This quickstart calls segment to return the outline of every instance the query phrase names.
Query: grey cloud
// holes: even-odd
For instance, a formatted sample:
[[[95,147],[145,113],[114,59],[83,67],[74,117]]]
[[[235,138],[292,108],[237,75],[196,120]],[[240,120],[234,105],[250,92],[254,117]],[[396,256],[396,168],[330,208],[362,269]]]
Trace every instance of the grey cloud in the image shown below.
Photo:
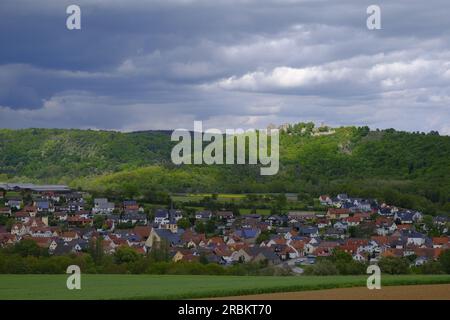
[[[209,125],[232,127],[266,126],[270,122],[321,121],[336,125],[369,124],[374,127],[396,127],[409,130],[438,130],[449,134],[450,61],[449,20],[450,3],[444,0],[378,1],[382,9],[382,30],[370,31],[365,28],[365,10],[372,1],[360,0],[327,1],[309,0],[220,0],[216,1],[196,0],[110,1],[78,0],[82,10],[82,30],[74,32],[65,29],[65,7],[73,1],[49,1],[2,0],[0,7],[0,127],[68,127],[116,129],[120,130],[165,129],[191,125],[194,119],[205,120]]]

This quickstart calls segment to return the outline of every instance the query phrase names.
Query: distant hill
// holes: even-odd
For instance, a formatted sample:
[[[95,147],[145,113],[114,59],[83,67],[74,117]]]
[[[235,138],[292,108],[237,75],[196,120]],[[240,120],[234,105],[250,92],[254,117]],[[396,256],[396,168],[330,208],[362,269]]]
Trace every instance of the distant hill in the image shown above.
[[[314,128],[312,124],[300,123],[287,128],[280,138],[280,172],[275,176],[260,176],[258,167],[249,165],[191,166],[175,167],[170,160],[170,153],[174,143],[170,141],[170,131],[147,131],[128,133],[105,131],[49,129],[0,130],[0,180],[29,182],[66,183],[72,186],[110,192],[125,192],[131,195],[144,193],[148,190],[174,192],[294,192],[307,199],[320,194],[346,192],[363,197],[375,197],[407,207],[415,207],[430,213],[450,213],[450,138],[433,132],[429,134],[400,132],[393,130],[371,131],[367,128],[346,127],[333,129],[323,128]]]

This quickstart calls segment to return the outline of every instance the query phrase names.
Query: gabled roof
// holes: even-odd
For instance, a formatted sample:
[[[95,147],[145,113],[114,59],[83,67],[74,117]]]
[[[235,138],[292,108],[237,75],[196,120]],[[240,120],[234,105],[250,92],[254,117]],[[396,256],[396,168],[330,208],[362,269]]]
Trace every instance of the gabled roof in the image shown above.
[[[135,226],[133,230],[134,233],[138,235],[142,238],[148,238],[150,234],[151,230],[151,227],[149,226]]]
[[[184,230],[179,228],[177,233],[173,233],[173,232],[167,229],[153,229],[156,234],[161,238],[169,242],[170,244],[175,245],[180,244],[181,242],[181,237],[184,232]]]

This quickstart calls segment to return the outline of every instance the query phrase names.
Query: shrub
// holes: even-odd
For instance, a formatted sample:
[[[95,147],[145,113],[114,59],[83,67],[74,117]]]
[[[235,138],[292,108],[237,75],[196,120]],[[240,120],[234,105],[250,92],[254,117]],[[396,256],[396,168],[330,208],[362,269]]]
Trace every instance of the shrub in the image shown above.
[[[409,265],[408,261],[404,258],[392,257],[382,257],[379,262],[379,266],[381,270],[383,273],[394,274],[406,274],[410,272]]]
[[[331,261],[324,259],[322,260],[318,260],[316,264],[312,266],[305,268],[305,274],[312,275],[326,276],[327,275],[337,275],[339,272],[335,264],[334,265]]]

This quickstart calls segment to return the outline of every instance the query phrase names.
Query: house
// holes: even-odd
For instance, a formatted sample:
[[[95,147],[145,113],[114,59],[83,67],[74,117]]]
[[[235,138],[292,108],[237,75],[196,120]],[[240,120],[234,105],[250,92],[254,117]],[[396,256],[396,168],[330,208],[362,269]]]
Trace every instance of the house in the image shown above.
[[[418,246],[425,244],[426,238],[426,236],[418,232],[411,230],[409,230],[403,233],[403,234],[407,239],[407,244],[412,244]]]
[[[354,213],[353,217],[356,218],[360,219],[360,221],[366,220],[370,220],[371,216],[371,212],[356,212],[358,213]]]
[[[64,241],[66,242],[70,242],[71,241],[79,238],[78,234],[74,231],[65,231],[60,234],[60,238]]]
[[[163,209],[159,209],[155,212],[154,222],[157,226],[158,225],[166,223],[169,223],[169,214],[168,210]]]
[[[5,247],[7,247],[14,244],[16,241],[16,236],[9,233],[1,232],[0,233],[0,248]]]
[[[68,215],[66,212],[58,212],[54,213],[54,218],[58,220],[59,221],[67,221]]]
[[[90,225],[91,227],[93,223],[93,219],[87,218],[80,215],[74,215],[72,216],[68,216],[67,218],[67,222],[69,226],[74,227],[85,226]]]
[[[27,212],[21,211],[17,211],[19,212],[15,212],[13,215],[16,220],[24,223],[28,222],[30,219],[31,218],[29,213]]]
[[[11,214],[11,208],[5,207],[0,207],[0,216],[10,216]]]
[[[175,253],[172,258],[172,261],[175,262],[183,261],[184,262],[189,262],[198,261],[199,259],[199,254],[196,252],[189,249],[177,249]]]
[[[327,195],[322,195],[319,197],[319,201],[321,205],[327,206],[331,206],[333,203],[332,199]]]
[[[285,232],[284,238],[288,240],[292,238],[297,236],[299,232],[298,229],[294,228],[291,229],[291,230],[286,233]]]
[[[331,225],[331,222],[330,221],[326,219],[318,220],[316,224],[319,229],[322,229],[327,227]]]
[[[52,241],[49,245],[49,253],[52,255],[65,255],[69,254],[73,252],[73,246],[68,242],[66,242],[62,240],[52,240]]]
[[[20,210],[23,204],[22,200],[20,199],[9,199],[5,204],[5,206],[9,207],[10,209],[13,208],[17,210]]]
[[[439,226],[446,226],[447,223],[450,222],[450,218],[449,217],[441,216],[436,216],[431,220],[433,220],[433,224]]]
[[[229,264],[233,262],[232,257],[232,253],[237,251],[243,248],[239,248],[239,249],[233,251],[225,245],[220,245],[222,246],[216,246],[213,250],[214,255],[218,257],[220,259],[218,260],[222,262],[225,264]]]
[[[341,201],[345,201],[349,199],[348,195],[346,194],[338,194],[337,197],[338,200]]]
[[[315,253],[316,255],[327,256],[331,255],[334,249],[340,246],[340,243],[336,241],[322,241],[317,244]]]
[[[73,248],[73,252],[82,252],[87,251],[89,247],[89,243],[87,240],[81,239],[73,239],[70,243],[72,244]]]
[[[55,235],[52,230],[48,227],[44,226],[36,226],[34,227],[30,227],[29,229],[29,233],[33,238],[42,237],[49,238]]]
[[[259,229],[253,228],[241,228],[243,229],[239,229],[235,230],[234,235],[235,236],[243,240],[248,243],[254,243],[261,232]]]
[[[367,260],[365,256],[364,255],[360,253],[357,253],[352,256],[353,260],[360,262],[365,262]]]
[[[184,230],[180,229],[177,230],[177,232],[172,232],[171,230],[165,229],[160,229],[152,228],[149,236],[145,243],[145,244],[148,248],[152,248],[156,245],[157,246],[163,241],[164,241],[170,246],[174,246],[181,245],[182,243],[181,237],[184,232]]]
[[[245,249],[244,249],[249,255],[253,257],[251,261],[254,262],[266,262],[270,265],[276,265],[281,263],[279,256],[276,254],[271,250],[267,248],[255,247],[249,247]]]
[[[393,213],[391,208],[389,207],[380,207],[378,210],[378,214],[384,216],[391,216],[395,213]]]
[[[123,201],[123,210],[126,211],[137,211],[139,210],[139,206],[135,200],[127,200]]]
[[[82,201],[70,201],[72,202],[68,202],[67,207],[68,211],[71,212],[79,212],[84,210],[84,202]]]
[[[133,229],[133,233],[137,235],[144,241],[146,241],[150,235],[151,231],[151,227],[150,226],[146,226],[136,225]]]
[[[287,223],[288,219],[286,216],[272,215],[273,216],[269,216],[266,220],[272,226],[280,226],[286,223]]]
[[[429,259],[426,257],[417,257],[414,262],[415,267],[416,266],[420,266],[426,263]]]
[[[339,221],[337,222],[333,225],[334,230],[335,229],[340,230],[347,230],[349,226],[347,222],[343,222]]]
[[[147,219],[147,215],[142,213],[127,213],[122,215],[121,215],[119,219],[119,223],[126,223],[137,224],[146,225],[148,221]]]
[[[329,208],[327,212],[326,217],[329,219],[339,219],[346,218],[350,216],[350,210],[345,208]]]
[[[401,212],[397,212],[394,216],[395,221],[399,224],[411,224],[415,222],[421,221],[422,217],[422,215],[420,212],[402,211]]]
[[[114,212],[115,207],[114,203],[110,202],[109,202],[107,198],[97,198],[95,199],[94,200],[94,206],[92,209],[92,213],[95,214],[109,214]]]
[[[206,236],[203,234],[193,234],[189,237],[182,237],[182,240],[185,241],[186,244],[188,248],[205,247],[206,245]],[[185,231],[185,233],[183,236],[187,233]]]
[[[328,238],[339,239],[339,238],[344,239],[345,237],[345,229],[328,228],[324,233],[323,236],[324,238]]]
[[[212,212],[208,210],[206,211],[202,211],[196,212],[195,217],[195,219],[202,220],[207,220],[211,219],[212,215]]]
[[[449,239],[450,239],[449,237],[442,236],[444,237],[433,237],[432,240],[433,248],[450,248],[450,243]]]
[[[169,209],[171,210],[163,209],[157,209],[155,213],[154,224],[158,226],[160,225],[167,224],[176,224],[182,217],[182,212],[179,210]]]
[[[233,219],[234,217],[234,215],[232,211],[217,211],[215,214],[215,216],[219,219],[226,220],[228,221]]]
[[[318,246],[318,243],[312,243],[311,242],[307,243],[304,247],[304,255],[309,255],[313,254]]]
[[[39,213],[45,213],[54,212],[54,209],[52,204],[47,200],[38,200],[34,202],[34,205]]]
[[[287,213],[288,219],[288,221],[291,223],[296,223],[301,221],[312,220],[316,218],[315,212],[305,211],[291,211]]]
[[[287,245],[293,248],[297,251],[298,255],[300,256],[303,254],[304,248],[308,240],[300,239],[296,237],[292,239],[287,242]]]
[[[310,237],[318,237],[319,235],[319,231],[317,227],[309,226],[305,226],[307,227],[303,227],[299,228],[299,235]]]
[[[366,212],[371,211],[372,207],[372,205],[371,201],[367,200],[363,200],[357,199],[359,200],[355,200],[353,204],[360,210]]]
[[[343,222],[348,224],[346,225],[348,226],[358,226],[362,220],[358,217],[352,216],[354,217],[348,217],[343,219]]]
[[[207,246],[211,247],[215,247],[225,245],[224,239],[222,237],[218,236],[215,236],[211,238],[207,241]]]
[[[12,225],[10,233],[12,234],[10,235],[21,236],[22,236],[28,233],[28,228],[24,225],[26,224],[18,223],[17,223]]]
[[[276,245],[285,244],[287,243],[287,239],[281,235],[273,235],[270,240],[265,244],[266,247],[270,247]]]
[[[232,253],[230,258],[231,262],[237,263],[240,262],[250,262],[253,258],[253,256],[249,254],[246,250],[242,249],[235,251]]]

